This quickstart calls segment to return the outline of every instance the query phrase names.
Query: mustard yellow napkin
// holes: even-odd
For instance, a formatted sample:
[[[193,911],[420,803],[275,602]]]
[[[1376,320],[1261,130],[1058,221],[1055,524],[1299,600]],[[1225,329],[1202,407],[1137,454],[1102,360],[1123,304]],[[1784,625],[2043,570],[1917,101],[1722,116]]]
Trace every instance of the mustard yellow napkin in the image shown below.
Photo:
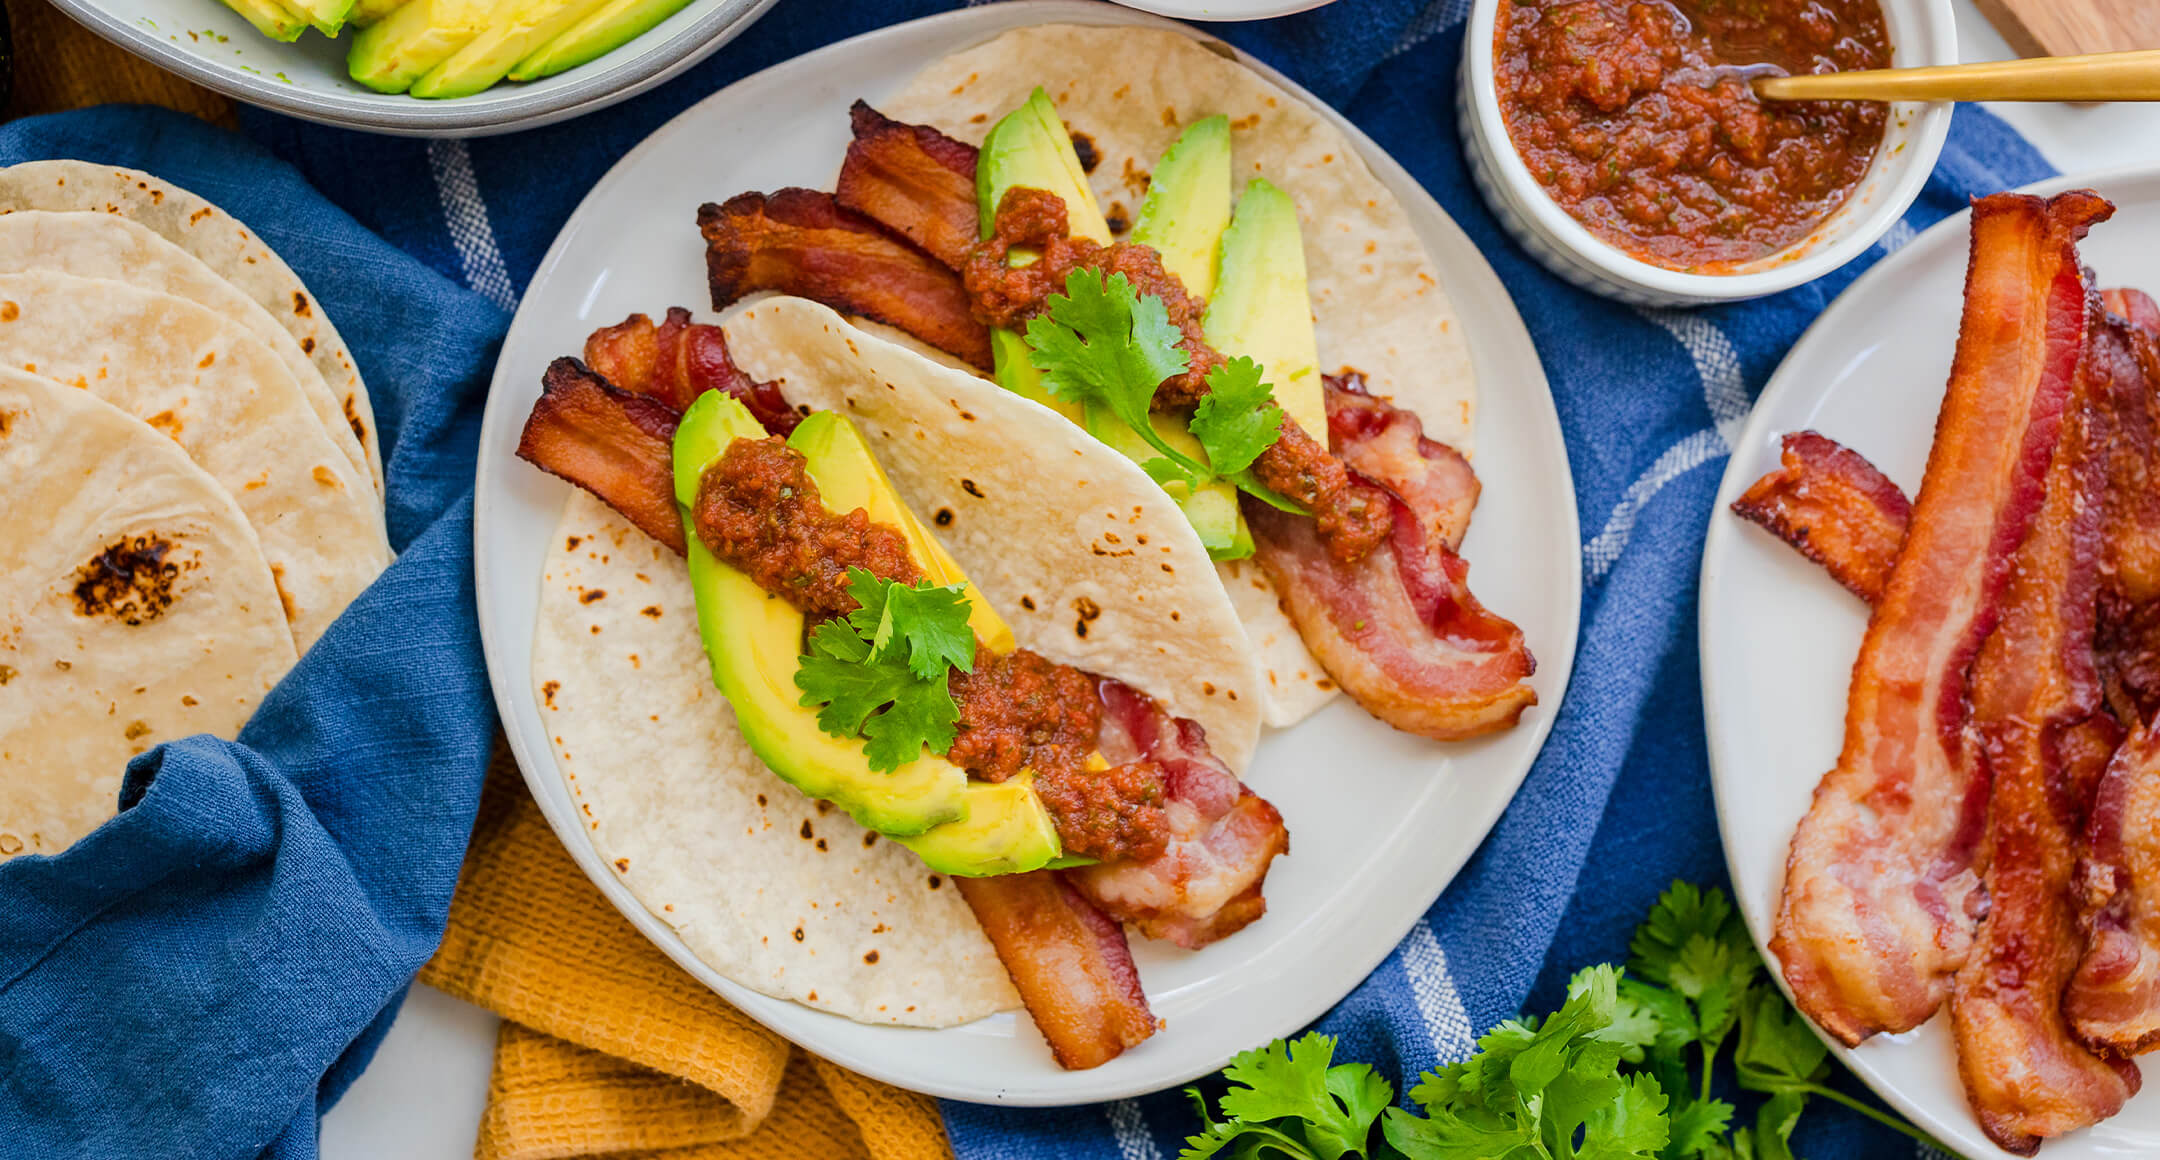
[[[234,124],[233,108],[227,98],[191,83],[96,36],[44,0],[6,0],[13,40],[14,92],[3,113],[9,118],[112,102],[156,104],[230,127]]]
[[[551,1160],[592,1157],[649,1160],[763,1160],[817,1155],[822,1160],[945,1160],[951,1156],[934,1101],[874,1082],[801,1052],[751,1021],[676,967],[630,926],[583,876],[540,815],[507,757],[499,752],[487,785],[442,947],[420,980],[503,1015],[488,1105],[476,1150],[477,1160]]]

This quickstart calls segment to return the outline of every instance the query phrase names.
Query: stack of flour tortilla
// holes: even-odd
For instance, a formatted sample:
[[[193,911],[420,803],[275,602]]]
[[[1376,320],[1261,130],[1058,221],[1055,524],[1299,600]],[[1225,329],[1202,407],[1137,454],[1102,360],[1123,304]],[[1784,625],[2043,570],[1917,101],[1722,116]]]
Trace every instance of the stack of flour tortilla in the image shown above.
[[[0,168],[0,857],[58,853],[113,815],[127,760],[161,742],[198,733],[234,737],[261,699],[392,558],[384,530],[381,461],[370,403],[350,353],[314,298],[288,266],[239,221],[200,198],[143,173],[66,160]]]

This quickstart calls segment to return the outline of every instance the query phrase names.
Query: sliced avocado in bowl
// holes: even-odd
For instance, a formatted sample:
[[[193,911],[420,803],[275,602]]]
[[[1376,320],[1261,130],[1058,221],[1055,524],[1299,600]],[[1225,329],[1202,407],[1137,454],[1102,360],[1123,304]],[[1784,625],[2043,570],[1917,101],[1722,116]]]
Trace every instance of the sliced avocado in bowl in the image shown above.
[[[483,91],[504,78],[516,64],[605,4],[608,0],[516,0],[508,10],[499,14],[484,30],[413,84],[409,92],[416,97],[436,99],[464,96]]]
[[[224,0],[228,7],[248,21],[256,30],[269,39],[282,42],[293,42],[310,26],[306,16],[287,7],[278,0]]]
[[[591,61],[643,34],[687,5],[690,0],[608,0],[509,68],[507,78],[519,81],[539,79]]]
[[[759,758],[779,776],[809,796],[832,801],[866,827],[894,836],[914,835],[967,816],[967,778],[963,769],[931,754],[889,773],[870,770],[860,739],[836,738],[819,728],[816,709],[804,706],[794,680],[803,646],[805,619],[801,612],[713,555],[698,537],[688,515],[704,470],[738,438],[765,439],[768,433],[739,402],[718,391],[705,393],[684,415],[674,440],[675,495],[683,508],[690,570],[699,626],[717,686],[733,708],[741,732]]]
[[[348,70],[355,80],[378,91],[400,94],[484,30],[495,13],[496,0],[410,0],[354,38],[348,57]]]

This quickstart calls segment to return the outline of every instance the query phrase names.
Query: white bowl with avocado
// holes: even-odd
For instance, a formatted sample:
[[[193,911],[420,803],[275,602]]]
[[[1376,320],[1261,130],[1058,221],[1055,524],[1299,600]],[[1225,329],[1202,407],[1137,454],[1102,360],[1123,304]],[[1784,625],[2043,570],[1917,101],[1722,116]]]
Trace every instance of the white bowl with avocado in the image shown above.
[[[476,136],[546,125],[626,99],[678,74],[714,51],[760,16],[775,0],[231,0],[231,7],[219,0],[53,0],[59,7],[100,35],[199,84],[264,108],[334,126],[408,136]]]

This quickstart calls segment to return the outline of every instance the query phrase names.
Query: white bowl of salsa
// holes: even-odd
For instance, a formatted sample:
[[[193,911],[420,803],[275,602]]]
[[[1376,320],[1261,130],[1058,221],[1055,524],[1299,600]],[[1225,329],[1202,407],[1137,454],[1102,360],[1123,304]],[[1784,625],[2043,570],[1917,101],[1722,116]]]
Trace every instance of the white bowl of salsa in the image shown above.
[[[1838,268],[1875,244],[1901,218],[1930,174],[1948,132],[1950,103],[1757,103],[1745,86],[1748,76],[1766,73],[1948,64],[1956,60],[1955,27],[1947,0],[1475,0],[1467,29],[1458,116],[1473,179],[1510,234],[1546,267],[1594,293],[1644,306],[1686,306],[1759,297],[1805,283]]]

